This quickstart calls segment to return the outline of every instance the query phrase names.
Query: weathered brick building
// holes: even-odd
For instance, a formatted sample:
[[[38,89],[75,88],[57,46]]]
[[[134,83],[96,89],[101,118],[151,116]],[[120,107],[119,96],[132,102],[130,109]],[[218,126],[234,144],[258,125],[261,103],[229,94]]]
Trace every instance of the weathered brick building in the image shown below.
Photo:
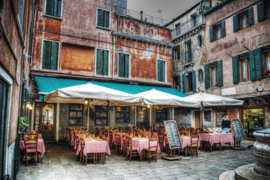
[[[212,8],[205,13],[206,27],[205,41],[206,49],[205,80],[205,84],[207,93],[235,98],[245,100],[244,107],[234,107],[230,108],[222,107],[212,109],[212,115],[211,122],[216,126],[220,125],[219,117],[226,114],[231,118],[238,118],[242,120],[246,132],[251,136],[252,132],[258,129],[266,128],[270,128],[270,109],[269,105],[270,83],[269,78],[270,62],[269,58],[270,46],[270,1],[250,0],[227,0],[217,6]]]
[[[64,79],[69,81],[78,80],[132,84],[165,87],[172,87],[173,81],[171,76],[172,70],[171,45],[171,33],[169,29],[163,27],[163,21],[147,16],[142,13],[132,12],[126,9],[128,3],[124,0],[107,0],[83,1],[65,0],[54,2],[47,0],[37,0],[37,10],[35,24],[35,29],[33,59],[31,69],[32,83],[40,89],[42,85],[42,81],[54,81],[57,77],[60,81]],[[57,141],[63,139],[65,130],[67,126],[76,127],[86,126],[86,109],[83,105],[61,104],[49,104],[42,103],[44,97],[48,92],[42,92],[36,91],[34,110],[32,124],[32,129],[39,130],[45,125],[41,123],[43,110],[47,108],[50,116],[46,121],[52,128],[46,132],[44,131],[45,138]],[[121,112],[117,113],[118,107],[112,107],[108,113],[105,107],[91,106],[90,117],[91,115],[90,128],[93,131],[95,127],[108,126],[123,126],[129,124],[136,124],[138,117],[138,112],[144,115],[143,121],[149,121],[149,117],[147,112],[147,108],[133,107],[125,107],[123,111],[130,115],[125,122],[116,120]],[[75,119],[70,111],[77,108],[80,118]],[[99,113],[99,118],[95,115]],[[50,91],[57,90],[52,88]]]
[[[31,42],[34,12],[34,0],[16,0],[12,1],[6,0],[1,0],[0,3],[0,128],[1,126],[0,135],[0,180],[3,176],[7,176],[12,179],[16,179],[16,172],[19,166],[21,158],[20,157],[18,127],[18,117],[23,116],[30,116],[30,110],[26,108],[26,101],[31,93],[29,84],[29,67],[31,60],[31,52],[32,46]]]

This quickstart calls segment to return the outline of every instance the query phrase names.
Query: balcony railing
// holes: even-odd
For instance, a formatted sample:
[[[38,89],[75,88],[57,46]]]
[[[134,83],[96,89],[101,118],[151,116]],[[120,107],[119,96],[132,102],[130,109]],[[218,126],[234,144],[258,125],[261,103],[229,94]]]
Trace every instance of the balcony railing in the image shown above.
[[[185,22],[181,24],[179,28],[173,30],[173,39],[174,39],[188,32],[194,28],[195,28],[200,25],[205,23],[205,19],[203,15],[199,15],[195,16],[191,18]]]
[[[143,14],[143,11],[139,12],[134,11],[124,8],[116,6],[116,13],[121,16],[129,17],[135,19],[145,22],[160,26],[164,26],[164,25],[169,23],[169,21],[166,21],[166,20],[155,17],[149,15]]]

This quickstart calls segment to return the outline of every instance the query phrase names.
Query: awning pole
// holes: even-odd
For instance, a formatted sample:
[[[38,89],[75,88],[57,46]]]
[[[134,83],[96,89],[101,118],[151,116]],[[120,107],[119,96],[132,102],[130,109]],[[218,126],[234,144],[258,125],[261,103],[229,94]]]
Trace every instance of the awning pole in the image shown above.
[[[90,123],[89,114],[89,107],[90,101],[88,101],[87,108],[87,132],[89,129],[89,121]]]
[[[152,118],[152,133],[153,133],[154,119],[154,112],[153,114],[154,110],[154,105],[153,105],[151,110]]]

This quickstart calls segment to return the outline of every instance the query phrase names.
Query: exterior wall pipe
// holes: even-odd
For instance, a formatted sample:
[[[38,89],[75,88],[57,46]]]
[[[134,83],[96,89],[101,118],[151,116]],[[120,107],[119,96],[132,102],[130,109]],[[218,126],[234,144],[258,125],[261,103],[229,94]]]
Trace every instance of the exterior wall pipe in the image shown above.
[[[115,67],[114,69],[115,65],[115,36],[113,36],[113,67],[112,74],[113,72],[112,77],[113,80],[114,78],[114,71]]]

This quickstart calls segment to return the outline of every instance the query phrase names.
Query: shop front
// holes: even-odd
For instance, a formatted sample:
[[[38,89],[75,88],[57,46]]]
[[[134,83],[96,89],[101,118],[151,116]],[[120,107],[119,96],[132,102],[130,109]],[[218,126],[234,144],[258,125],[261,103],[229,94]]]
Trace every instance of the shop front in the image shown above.
[[[257,109],[243,109],[243,126],[245,133],[247,137],[254,137],[252,133],[258,130],[264,129],[264,110],[263,108],[259,109],[261,108]]]

